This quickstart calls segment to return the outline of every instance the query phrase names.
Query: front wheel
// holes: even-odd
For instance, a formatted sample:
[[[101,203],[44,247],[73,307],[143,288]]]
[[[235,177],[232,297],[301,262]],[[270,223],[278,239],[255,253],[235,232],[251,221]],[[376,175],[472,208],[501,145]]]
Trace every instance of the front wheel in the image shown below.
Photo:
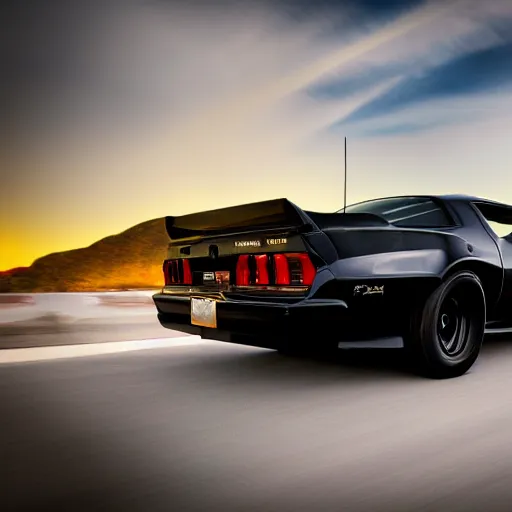
[[[429,378],[449,378],[461,376],[469,370],[475,362],[480,352],[485,330],[486,314],[485,295],[480,281],[474,273],[467,271],[462,271],[451,276],[434,291],[422,306],[415,311],[412,317],[411,328],[406,345],[419,372]]]

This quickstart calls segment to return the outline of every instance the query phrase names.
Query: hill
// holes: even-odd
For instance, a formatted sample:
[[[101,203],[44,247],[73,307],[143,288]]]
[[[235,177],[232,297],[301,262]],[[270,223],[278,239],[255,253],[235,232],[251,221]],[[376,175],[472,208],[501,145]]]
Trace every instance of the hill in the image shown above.
[[[29,267],[12,269],[6,272],[0,272],[0,292],[9,293],[68,292],[97,291],[114,289],[157,288],[163,285],[162,263],[166,255],[166,251],[169,240],[165,230],[164,218],[160,218],[141,223],[119,234],[107,237],[85,248],[50,254],[38,259]]]

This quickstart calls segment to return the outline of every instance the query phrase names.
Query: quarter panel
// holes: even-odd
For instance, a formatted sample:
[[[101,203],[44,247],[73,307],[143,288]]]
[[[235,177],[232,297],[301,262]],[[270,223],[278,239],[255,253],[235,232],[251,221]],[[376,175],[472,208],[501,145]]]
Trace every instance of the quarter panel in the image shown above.
[[[425,300],[440,283],[445,272],[456,263],[474,258],[475,248],[463,238],[452,232],[398,228],[392,228],[350,230],[346,229],[332,229],[327,233],[338,253],[338,259],[324,268],[333,274],[333,279],[327,279],[327,271],[322,276],[322,280],[310,293],[319,298],[336,298],[346,301],[349,309],[353,314],[367,318],[369,322],[390,318],[394,319],[398,329],[405,329],[410,313],[415,306]],[[499,269],[499,254],[491,254],[495,266]]]
[[[338,253],[338,258],[342,260],[349,258],[355,258],[364,256],[377,255],[389,259],[392,253],[401,253],[410,262],[415,259],[419,265],[422,256],[417,258],[411,254],[418,251],[435,251],[427,254],[438,254],[438,250],[445,253],[449,262],[465,257],[472,256],[471,248],[465,239],[452,233],[430,230],[395,228],[349,230],[337,229],[326,232]],[[410,267],[410,263],[405,264]]]
[[[334,275],[341,278],[348,275],[352,278],[363,277],[361,278],[376,277],[402,277],[422,275],[440,275],[449,263],[450,260],[446,251],[439,249],[421,249],[415,250],[388,252],[356,257],[341,259],[332,264],[329,268]]]

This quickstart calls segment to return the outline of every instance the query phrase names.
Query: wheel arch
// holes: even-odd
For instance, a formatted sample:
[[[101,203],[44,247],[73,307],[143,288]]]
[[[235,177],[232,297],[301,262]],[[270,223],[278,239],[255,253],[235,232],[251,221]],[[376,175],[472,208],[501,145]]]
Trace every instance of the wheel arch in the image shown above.
[[[447,267],[441,276],[442,281],[445,281],[455,274],[462,271],[469,271],[473,273],[477,276],[481,283],[484,291],[486,303],[486,308],[488,313],[494,309],[501,295],[503,280],[503,271],[502,269],[484,261],[476,259],[460,260]]]

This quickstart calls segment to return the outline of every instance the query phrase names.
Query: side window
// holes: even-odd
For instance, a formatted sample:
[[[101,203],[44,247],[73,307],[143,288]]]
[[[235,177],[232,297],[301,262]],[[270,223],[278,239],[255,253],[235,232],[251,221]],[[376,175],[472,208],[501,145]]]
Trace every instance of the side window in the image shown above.
[[[452,223],[445,212],[440,206],[429,200],[416,205],[411,205],[409,209],[394,213],[388,220],[391,223],[398,226],[407,227],[448,227],[452,225]]]
[[[498,206],[486,203],[473,203],[475,205],[482,215],[490,228],[498,237],[504,238],[512,233],[512,207],[502,206]]]
[[[491,221],[487,221],[487,222],[492,230],[498,237],[503,238],[510,234],[512,231],[512,226]]]
[[[406,197],[404,198],[393,198],[370,201],[347,207],[347,213],[372,213],[382,217],[392,224],[402,227],[421,228],[437,228],[450,227],[454,225],[452,220],[442,206],[434,200],[424,197]]]

